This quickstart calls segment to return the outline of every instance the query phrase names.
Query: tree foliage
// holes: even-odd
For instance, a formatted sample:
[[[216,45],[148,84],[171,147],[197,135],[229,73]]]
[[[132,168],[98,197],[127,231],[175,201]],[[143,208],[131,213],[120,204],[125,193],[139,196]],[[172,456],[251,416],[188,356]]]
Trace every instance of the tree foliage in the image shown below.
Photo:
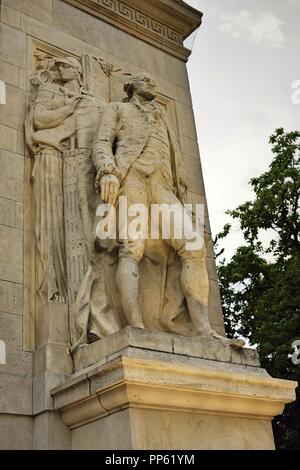
[[[272,376],[287,379],[300,380],[300,365],[293,364],[291,357],[293,340],[300,339],[300,241],[299,237],[300,219],[299,203],[300,189],[300,132],[285,133],[281,127],[270,138],[273,155],[273,159],[267,172],[250,181],[254,194],[254,199],[241,205],[236,209],[227,212],[231,217],[239,221],[245,242],[243,246],[238,247],[230,262],[219,261],[218,270],[226,328],[228,335],[241,335],[249,339],[250,343],[257,346],[262,364]],[[284,414],[274,420],[274,430],[278,448],[300,448],[300,399],[298,395],[298,401],[286,407]],[[217,256],[219,260],[224,252],[219,247],[221,240],[227,236],[230,231],[230,225],[226,225],[216,239]],[[268,234],[268,243],[262,241]]]

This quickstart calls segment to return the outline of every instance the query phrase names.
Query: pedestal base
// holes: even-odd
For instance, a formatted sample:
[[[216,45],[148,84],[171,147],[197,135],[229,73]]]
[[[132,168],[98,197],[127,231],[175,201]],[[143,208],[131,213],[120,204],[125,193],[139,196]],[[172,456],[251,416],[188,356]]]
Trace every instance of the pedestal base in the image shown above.
[[[274,445],[271,424],[272,417],[282,412],[284,404],[294,400],[296,383],[271,378],[266,371],[258,367],[172,353],[154,351],[149,349],[132,347],[128,338],[128,346],[100,362],[74,374],[72,378],[52,391],[55,409],[60,411],[63,421],[71,430],[73,449],[246,449],[273,449]],[[122,334],[128,337],[129,333],[136,338],[146,333],[139,330],[126,330]]]

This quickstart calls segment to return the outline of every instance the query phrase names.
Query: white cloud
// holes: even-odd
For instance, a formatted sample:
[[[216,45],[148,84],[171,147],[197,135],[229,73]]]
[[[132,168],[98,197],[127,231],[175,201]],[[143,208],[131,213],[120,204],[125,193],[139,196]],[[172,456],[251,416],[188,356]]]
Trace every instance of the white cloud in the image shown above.
[[[283,47],[285,41],[285,37],[281,29],[281,28],[285,23],[278,18],[272,13],[262,13],[264,12],[255,13],[248,10],[243,10],[236,12],[228,11],[220,15],[221,22],[220,29],[224,34],[229,34],[235,38],[247,40],[249,42],[258,46],[268,45],[277,48]]]

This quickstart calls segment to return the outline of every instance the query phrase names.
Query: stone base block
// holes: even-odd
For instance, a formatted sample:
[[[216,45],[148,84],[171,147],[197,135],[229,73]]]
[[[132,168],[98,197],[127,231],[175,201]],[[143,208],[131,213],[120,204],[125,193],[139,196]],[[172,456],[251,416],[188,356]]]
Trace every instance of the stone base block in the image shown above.
[[[296,383],[271,378],[266,371],[258,367],[212,359],[204,359],[201,351],[188,355],[188,345],[184,346],[182,355],[174,352],[158,351],[146,348],[147,342],[145,337],[143,347],[128,346],[75,374],[62,385],[52,390],[55,409],[60,412],[64,423],[70,428],[73,449],[272,449],[274,445],[271,422],[274,416],[281,413],[285,404],[294,400]],[[139,331],[131,332],[138,340]]]
[[[153,355],[154,352],[169,353],[168,360],[172,360],[182,356],[208,359],[213,361],[233,363],[256,367],[260,367],[259,356],[256,350],[244,348],[239,351],[233,349],[228,345],[224,344],[219,341],[205,338],[193,337],[188,337],[162,332],[133,328],[128,326],[123,329],[108,337],[89,345],[83,345],[78,348],[74,355],[74,366],[75,370],[81,370],[101,361],[105,362],[115,354],[120,352],[129,347],[139,349],[142,355],[144,350]]]

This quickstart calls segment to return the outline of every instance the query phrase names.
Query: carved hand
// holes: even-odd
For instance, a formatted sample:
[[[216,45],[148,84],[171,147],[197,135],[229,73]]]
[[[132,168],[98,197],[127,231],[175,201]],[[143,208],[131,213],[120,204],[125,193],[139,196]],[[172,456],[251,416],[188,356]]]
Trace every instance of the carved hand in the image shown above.
[[[103,175],[100,180],[100,175],[98,174],[96,178],[96,184],[95,182],[96,189],[101,195],[102,200],[113,205],[115,205],[118,195],[118,193],[120,185],[118,178],[114,175],[111,174]]]

